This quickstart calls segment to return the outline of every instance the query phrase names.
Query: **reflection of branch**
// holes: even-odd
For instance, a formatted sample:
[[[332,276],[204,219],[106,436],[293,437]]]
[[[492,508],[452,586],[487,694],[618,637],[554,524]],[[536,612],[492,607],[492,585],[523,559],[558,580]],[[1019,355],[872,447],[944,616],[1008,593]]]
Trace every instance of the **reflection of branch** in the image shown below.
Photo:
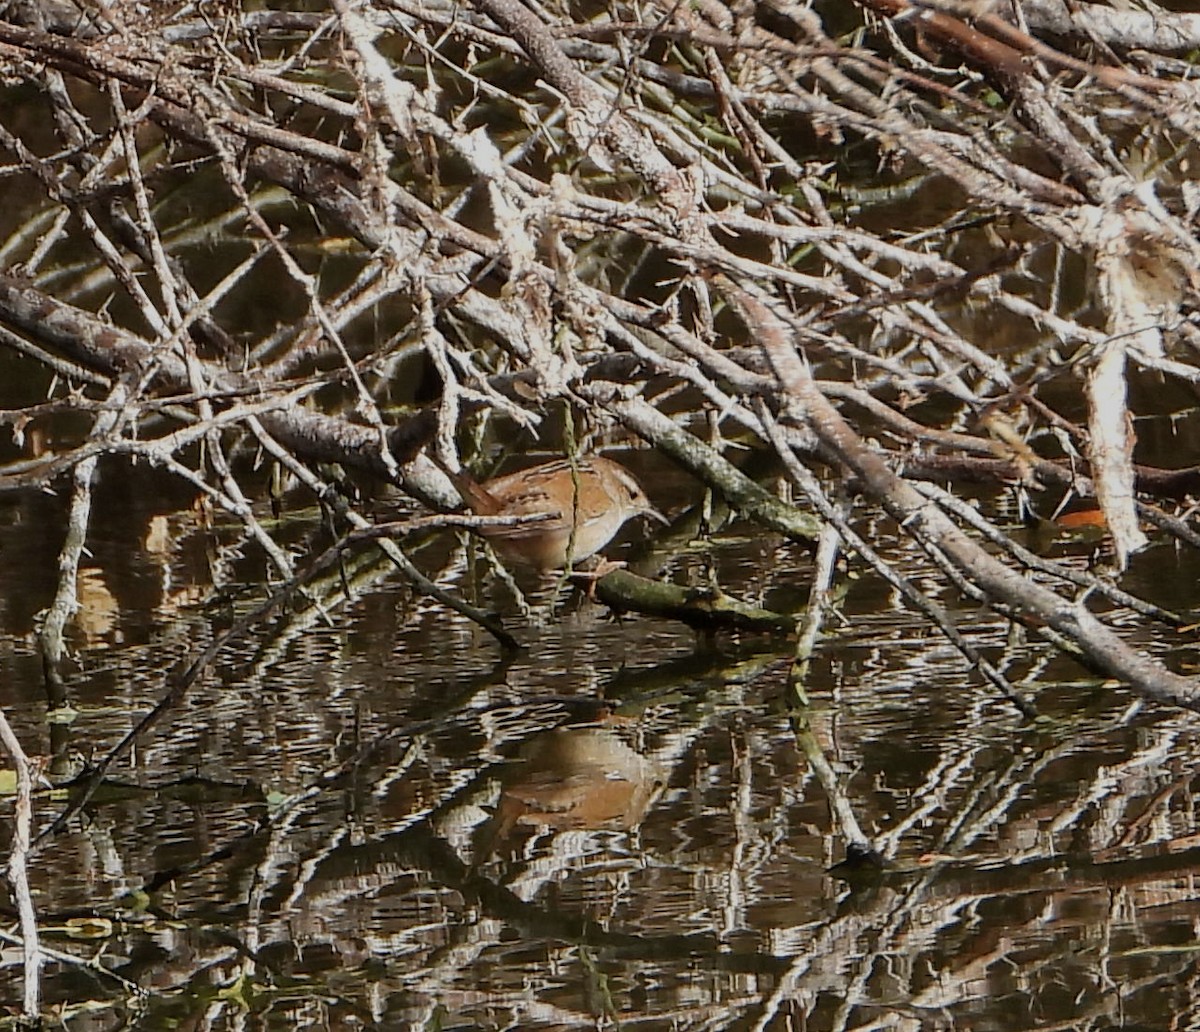
[[[37,836],[39,844],[56,832],[85,805],[102,782],[110,767],[166,715],[181,703],[202,675],[225,648],[259,625],[264,618],[276,610],[322,571],[333,566],[344,552],[347,542],[339,542],[329,548],[303,571],[227,629],[186,665],[169,673],[164,695],[88,773],[80,790],[54,822]],[[387,525],[381,530],[371,529],[354,536],[352,540],[377,539],[385,534],[394,535],[415,533],[452,526],[469,527],[513,521],[514,517],[434,516]],[[515,648],[516,642],[493,617],[459,600],[454,600],[458,608],[499,638],[506,647]],[[426,580],[397,548],[396,553],[417,577]],[[448,598],[447,593],[430,582],[430,590]]]
[[[616,957],[639,958],[679,958],[702,955],[716,956],[720,948],[716,937],[709,933],[687,933],[671,935],[632,934],[611,930],[607,922],[563,912],[559,909],[522,899],[511,890],[481,875],[462,860],[450,844],[436,835],[426,823],[368,848],[367,852],[381,852],[393,858],[397,852],[406,860],[431,872],[443,885],[463,893],[467,899],[478,902],[488,915],[502,919],[531,937],[547,937],[566,942],[601,947]],[[777,968],[779,963],[760,956],[757,961],[768,968]]]
[[[28,882],[27,863],[31,841],[33,766],[24,751],[4,712],[0,709],[0,742],[11,758],[17,775],[17,789],[11,850],[7,866],[7,875],[19,912],[23,953],[24,975],[23,1013],[26,1020],[39,1023],[40,973],[43,957],[40,947],[36,916]]]

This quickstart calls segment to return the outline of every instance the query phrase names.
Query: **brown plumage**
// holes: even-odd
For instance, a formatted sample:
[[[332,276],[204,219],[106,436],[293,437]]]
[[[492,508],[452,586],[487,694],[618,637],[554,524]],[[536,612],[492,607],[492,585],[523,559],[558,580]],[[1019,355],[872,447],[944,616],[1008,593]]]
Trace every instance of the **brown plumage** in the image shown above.
[[[584,560],[604,547],[628,519],[644,514],[663,520],[630,472],[618,463],[600,456],[579,458],[574,465],[564,460],[557,460],[499,477],[480,484],[464,474],[447,471],[467,507],[477,515],[518,516],[552,514],[550,519],[526,525],[480,528],[479,532],[506,558],[545,570]]]

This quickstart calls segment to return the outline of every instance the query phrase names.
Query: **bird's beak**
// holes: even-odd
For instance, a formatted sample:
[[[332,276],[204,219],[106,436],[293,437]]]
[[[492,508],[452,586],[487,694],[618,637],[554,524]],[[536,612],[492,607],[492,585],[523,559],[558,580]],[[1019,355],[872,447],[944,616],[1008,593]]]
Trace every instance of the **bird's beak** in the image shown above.
[[[641,514],[651,517],[664,525],[670,526],[670,519],[652,506],[649,506],[641,510]]]

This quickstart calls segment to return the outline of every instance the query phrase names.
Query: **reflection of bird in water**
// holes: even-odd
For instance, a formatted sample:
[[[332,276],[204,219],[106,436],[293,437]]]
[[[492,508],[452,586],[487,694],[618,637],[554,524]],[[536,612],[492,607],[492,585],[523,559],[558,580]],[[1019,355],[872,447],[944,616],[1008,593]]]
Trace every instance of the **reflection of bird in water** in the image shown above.
[[[608,544],[625,522],[638,515],[649,515],[663,521],[632,474],[620,464],[602,457],[583,457],[574,462],[558,460],[521,470],[480,484],[463,473],[446,470],[470,511],[479,516],[519,516],[550,515],[550,519],[523,525],[480,528],[479,532],[507,559],[548,571],[589,557]]]
[[[76,626],[82,631],[87,647],[96,647],[112,633],[117,626],[120,618],[119,604],[109,588],[103,571],[97,567],[81,566],[77,571],[76,590],[78,605],[75,615]]]
[[[523,751],[523,759],[505,780],[497,810],[486,831],[486,852],[491,852],[521,828],[533,831],[599,830],[626,831],[637,826],[664,785],[665,773],[660,765],[631,749],[619,736],[607,727],[561,728],[530,739]]]

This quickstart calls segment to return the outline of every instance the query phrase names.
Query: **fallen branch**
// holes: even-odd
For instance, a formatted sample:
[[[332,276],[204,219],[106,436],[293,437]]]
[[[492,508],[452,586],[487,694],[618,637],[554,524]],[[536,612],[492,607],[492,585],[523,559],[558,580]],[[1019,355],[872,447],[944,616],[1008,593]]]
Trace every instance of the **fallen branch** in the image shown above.
[[[1043,623],[1073,645],[1093,666],[1153,700],[1200,709],[1200,679],[1173,674],[1152,658],[1133,651],[1079,602],[1071,602],[1005,566],[970,539],[937,508],[894,472],[850,427],[818,389],[790,340],[785,326],[767,307],[736,286],[728,284],[729,293],[769,357],[784,393],[781,398],[787,417],[808,427],[857,478],[863,490],[875,498],[906,532],[945,557],[965,580],[1036,627]]]
[[[729,595],[716,586],[687,587],[644,578],[624,570],[617,570],[607,574],[595,582],[594,588],[596,600],[620,612],[634,612],[647,616],[677,620],[697,630],[714,631],[727,629],[791,634],[795,629],[797,617],[751,605]]]

